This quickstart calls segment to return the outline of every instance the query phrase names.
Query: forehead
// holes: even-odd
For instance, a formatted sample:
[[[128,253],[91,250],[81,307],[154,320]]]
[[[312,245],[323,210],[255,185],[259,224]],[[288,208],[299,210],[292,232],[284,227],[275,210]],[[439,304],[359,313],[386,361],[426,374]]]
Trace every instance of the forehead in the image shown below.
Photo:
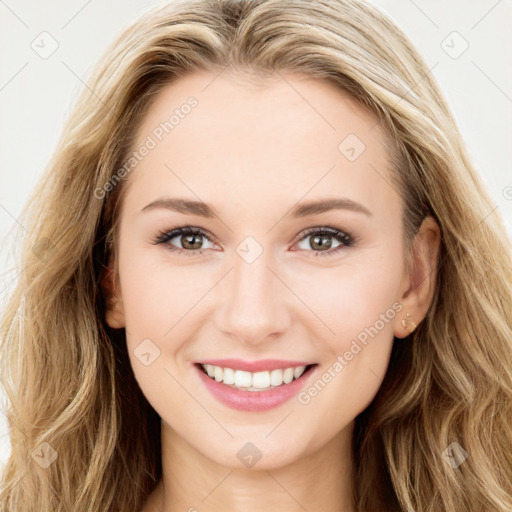
[[[268,79],[248,80],[230,73],[195,72],[165,86],[154,99],[137,133],[134,152],[145,146],[151,147],[137,163],[135,171],[129,178],[134,200],[153,199],[164,192],[175,195],[197,196],[214,203],[220,201],[240,204],[254,198],[256,208],[264,201],[283,205],[292,204],[307,194],[307,199],[338,194],[369,204],[384,208],[399,197],[391,185],[387,138],[376,118],[354,100],[344,91],[327,81],[290,73],[278,73]]]

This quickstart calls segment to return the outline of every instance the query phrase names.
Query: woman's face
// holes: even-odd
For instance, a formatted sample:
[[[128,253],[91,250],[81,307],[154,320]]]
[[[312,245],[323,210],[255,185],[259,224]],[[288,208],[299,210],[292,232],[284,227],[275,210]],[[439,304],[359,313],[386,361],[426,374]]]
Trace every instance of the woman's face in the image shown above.
[[[226,73],[217,76],[204,72],[189,75],[166,87],[156,98],[138,132],[134,158],[125,169],[130,185],[122,208],[119,231],[119,300],[106,317],[111,326],[126,328],[128,351],[135,376],[145,396],[167,425],[203,456],[228,466],[242,466],[241,448],[250,441],[263,456],[258,467],[277,467],[320,449],[340,431],[349,431],[356,416],[368,406],[378,390],[387,367],[394,337],[408,335],[400,323],[407,311],[403,298],[411,285],[403,254],[400,197],[391,184],[389,160],[380,126],[372,116],[329,83],[286,73],[257,87]],[[315,365],[288,385],[291,371],[281,373],[273,370]],[[211,379],[199,368],[208,361],[218,368]],[[198,233],[178,233],[164,234],[189,225]],[[243,372],[219,371],[222,366]],[[274,390],[257,391],[274,383]]]

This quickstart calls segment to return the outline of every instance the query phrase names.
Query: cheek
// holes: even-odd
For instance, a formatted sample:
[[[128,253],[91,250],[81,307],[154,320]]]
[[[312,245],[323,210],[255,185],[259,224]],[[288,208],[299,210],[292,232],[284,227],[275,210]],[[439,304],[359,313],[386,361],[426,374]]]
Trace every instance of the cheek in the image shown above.
[[[123,304],[126,326],[126,341],[131,365],[138,384],[146,398],[160,415],[168,417],[181,410],[188,410],[192,407],[179,383],[183,378],[184,368],[174,363],[180,348],[190,334],[184,330],[191,328],[186,314],[190,307],[188,297],[197,296],[193,289],[188,288],[184,274],[179,268],[163,264],[155,259],[155,247],[150,250],[126,247],[122,255],[129,255],[120,258],[120,268]]]
[[[206,291],[208,284],[206,272],[200,272],[190,271],[191,267],[181,266],[172,263],[164,248],[157,248],[153,247],[141,249],[135,247],[132,252],[125,252],[131,255],[120,260],[120,271],[122,278],[122,296],[127,330],[137,337],[145,336],[169,341],[169,336],[165,336],[173,327],[191,308]]]
[[[382,380],[387,366],[393,341],[374,338],[367,346],[360,345],[359,352],[352,354],[350,361],[344,353],[324,367],[303,391],[297,395],[298,409],[297,413],[309,423],[311,431],[322,432],[325,437],[330,438],[346,427],[361,413],[369,406],[382,384]]]
[[[400,260],[379,250],[373,257],[360,258],[356,263],[331,270],[330,280],[320,287],[324,281],[318,275],[310,275],[310,280],[304,284],[303,295],[308,290],[308,304],[331,330],[330,334],[322,327],[324,347],[326,355],[322,362],[322,367],[311,385],[298,396],[298,402],[311,412],[310,420],[315,423],[332,426],[332,434],[343,425],[347,424],[368,406],[380,387],[387,368],[394,339],[393,329],[402,308],[398,300],[398,291],[402,269]]]
[[[398,293],[402,272],[402,261],[391,253],[387,254],[382,250],[366,252],[330,268],[310,268],[308,272],[303,272],[300,279],[296,279],[294,291],[323,324],[324,339],[329,341],[331,352],[342,353],[349,349],[352,340],[359,339],[364,343],[365,337],[380,335],[387,338],[393,333],[393,320],[401,307],[398,301]]]
[[[358,304],[352,301],[352,310],[344,309],[334,327],[336,335],[324,339],[328,355],[323,361],[315,377],[301,393],[297,396],[297,400],[314,429],[327,429],[327,435],[332,435],[349,424],[354,418],[367,408],[379,390],[387,369],[394,340],[393,333],[393,325],[401,308],[399,302],[389,305],[384,294],[380,298],[373,296],[371,305],[363,301],[359,311],[354,311]]]

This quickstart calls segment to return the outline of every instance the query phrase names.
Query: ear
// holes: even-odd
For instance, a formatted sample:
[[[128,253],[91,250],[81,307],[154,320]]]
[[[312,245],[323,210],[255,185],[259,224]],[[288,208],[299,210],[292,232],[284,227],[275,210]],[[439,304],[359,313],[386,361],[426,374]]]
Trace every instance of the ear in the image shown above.
[[[105,315],[105,320],[110,327],[115,328],[121,328],[125,327],[125,321],[124,308],[120,290],[120,286],[114,272],[113,254],[111,254],[108,265],[101,279],[101,286],[105,299],[106,308]]]
[[[441,236],[438,224],[431,216],[427,216],[423,221],[414,239],[402,285],[400,302],[403,308],[397,317],[394,329],[394,336],[398,338],[406,338],[425,317],[427,313],[433,298],[438,268],[438,258]]]

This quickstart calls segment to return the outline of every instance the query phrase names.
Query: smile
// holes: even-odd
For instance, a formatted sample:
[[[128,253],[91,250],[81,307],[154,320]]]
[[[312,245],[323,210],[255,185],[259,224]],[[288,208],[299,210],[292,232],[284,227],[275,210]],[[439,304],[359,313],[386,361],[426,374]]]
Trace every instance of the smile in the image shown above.
[[[243,389],[249,391],[259,391],[271,389],[289,383],[298,378],[304,373],[306,366],[291,367],[284,369],[277,369],[270,371],[263,371],[254,373],[242,370],[238,370],[211,365],[201,365],[204,369],[210,378],[223,383],[234,388]]]
[[[210,364],[214,361],[194,364],[200,379],[214,398],[231,408],[246,411],[262,411],[277,407],[296,395],[312,376],[319,364],[312,364],[296,361],[281,361],[271,360],[249,363],[238,360],[216,360],[217,364]]]

